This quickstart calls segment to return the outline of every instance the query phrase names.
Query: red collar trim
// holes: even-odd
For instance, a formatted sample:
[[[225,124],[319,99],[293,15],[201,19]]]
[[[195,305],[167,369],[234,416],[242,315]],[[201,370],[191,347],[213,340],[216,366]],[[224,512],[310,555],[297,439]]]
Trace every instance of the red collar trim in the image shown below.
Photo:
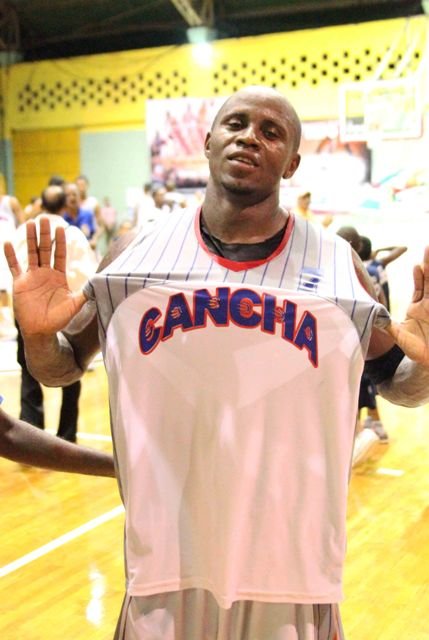
[[[200,222],[202,207],[199,207],[194,218],[194,227],[198,242],[200,246],[211,258],[213,260],[223,267],[236,272],[255,268],[269,262],[282,252],[286,245],[293,231],[295,223],[295,217],[291,212],[289,215],[282,240],[273,253],[266,258],[258,260],[248,261],[235,261],[224,258],[212,252],[206,245],[201,235]]]

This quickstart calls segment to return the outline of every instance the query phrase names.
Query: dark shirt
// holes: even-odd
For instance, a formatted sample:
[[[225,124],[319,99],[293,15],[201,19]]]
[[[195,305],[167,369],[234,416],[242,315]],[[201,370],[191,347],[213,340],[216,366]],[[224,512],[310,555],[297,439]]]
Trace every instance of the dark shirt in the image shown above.
[[[217,255],[227,259],[240,262],[262,260],[269,257],[275,251],[282,241],[284,236],[287,224],[279,231],[271,237],[261,242],[248,244],[244,243],[226,243],[210,234],[201,215],[200,220],[200,228],[203,241],[210,250]]]

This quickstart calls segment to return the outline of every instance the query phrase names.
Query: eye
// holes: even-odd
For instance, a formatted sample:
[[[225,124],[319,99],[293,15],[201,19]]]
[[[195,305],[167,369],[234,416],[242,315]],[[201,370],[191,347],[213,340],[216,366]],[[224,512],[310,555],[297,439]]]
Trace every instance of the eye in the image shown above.
[[[234,119],[231,119],[226,122],[226,126],[230,129],[235,130],[239,130],[243,125],[241,120],[237,118],[232,118]]]
[[[278,139],[280,137],[277,129],[272,127],[270,127],[264,129],[264,134],[267,139],[272,140]]]

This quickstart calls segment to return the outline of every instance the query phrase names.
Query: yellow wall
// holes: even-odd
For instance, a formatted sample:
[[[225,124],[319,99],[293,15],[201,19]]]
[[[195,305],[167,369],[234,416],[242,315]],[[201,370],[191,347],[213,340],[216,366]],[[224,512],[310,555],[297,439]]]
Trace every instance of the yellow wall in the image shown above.
[[[425,47],[426,18],[422,16],[406,20],[400,19],[220,41],[213,43],[213,61],[208,67],[197,63],[193,57],[194,49],[189,45],[167,47],[14,65],[3,76],[3,97],[5,117],[4,137],[12,137],[17,190],[25,200],[33,191],[31,174],[38,171],[34,155],[41,144],[51,154],[49,130],[60,144],[68,147],[63,158],[59,147],[55,151],[55,172],[59,172],[58,159],[64,159],[64,174],[74,175],[79,161],[79,150],[75,140],[64,142],[58,135],[58,129],[71,129],[77,132],[89,130],[144,127],[146,99],[193,96],[223,96],[247,84],[267,84],[276,87],[289,96],[303,120],[336,118],[338,114],[338,88],[341,83],[371,79],[392,43],[394,50],[390,65],[384,71],[383,78],[392,77],[410,43],[415,43],[415,49],[402,75],[412,74],[419,67]],[[29,131],[23,146],[17,132]],[[42,161],[50,163],[45,154]],[[31,141],[36,132],[39,137]]]
[[[48,129],[36,131],[16,131],[13,136],[15,175],[15,192],[24,206],[32,196],[38,196],[50,176],[58,174],[71,182],[80,173],[79,158],[79,133],[77,129],[68,128]]]

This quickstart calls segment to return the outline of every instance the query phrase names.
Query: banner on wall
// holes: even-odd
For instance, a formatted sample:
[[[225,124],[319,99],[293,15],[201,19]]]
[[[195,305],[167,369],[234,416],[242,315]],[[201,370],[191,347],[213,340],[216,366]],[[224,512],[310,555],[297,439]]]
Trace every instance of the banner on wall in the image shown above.
[[[316,210],[327,211],[342,211],[359,206],[363,197],[364,187],[370,182],[371,170],[371,152],[365,141],[343,142],[340,138],[340,124],[338,120],[324,120],[302,122],[302,137],[299,150],[301,157],[300,165],[293,177],[284,184],[281,193],[283,203],[288,206],[292,206],[298,194],[307,191],[311,192],[312,198],[312,207]]]
[[[178,98],[161,100],[148,100],[146,104],[146,129],[151,156],[152,176],[152,182],[158,183],[174,182],[177,188],[205,188],[208,178],[208,163],[204,153],[204,141],[214,118],[225,98]]]

